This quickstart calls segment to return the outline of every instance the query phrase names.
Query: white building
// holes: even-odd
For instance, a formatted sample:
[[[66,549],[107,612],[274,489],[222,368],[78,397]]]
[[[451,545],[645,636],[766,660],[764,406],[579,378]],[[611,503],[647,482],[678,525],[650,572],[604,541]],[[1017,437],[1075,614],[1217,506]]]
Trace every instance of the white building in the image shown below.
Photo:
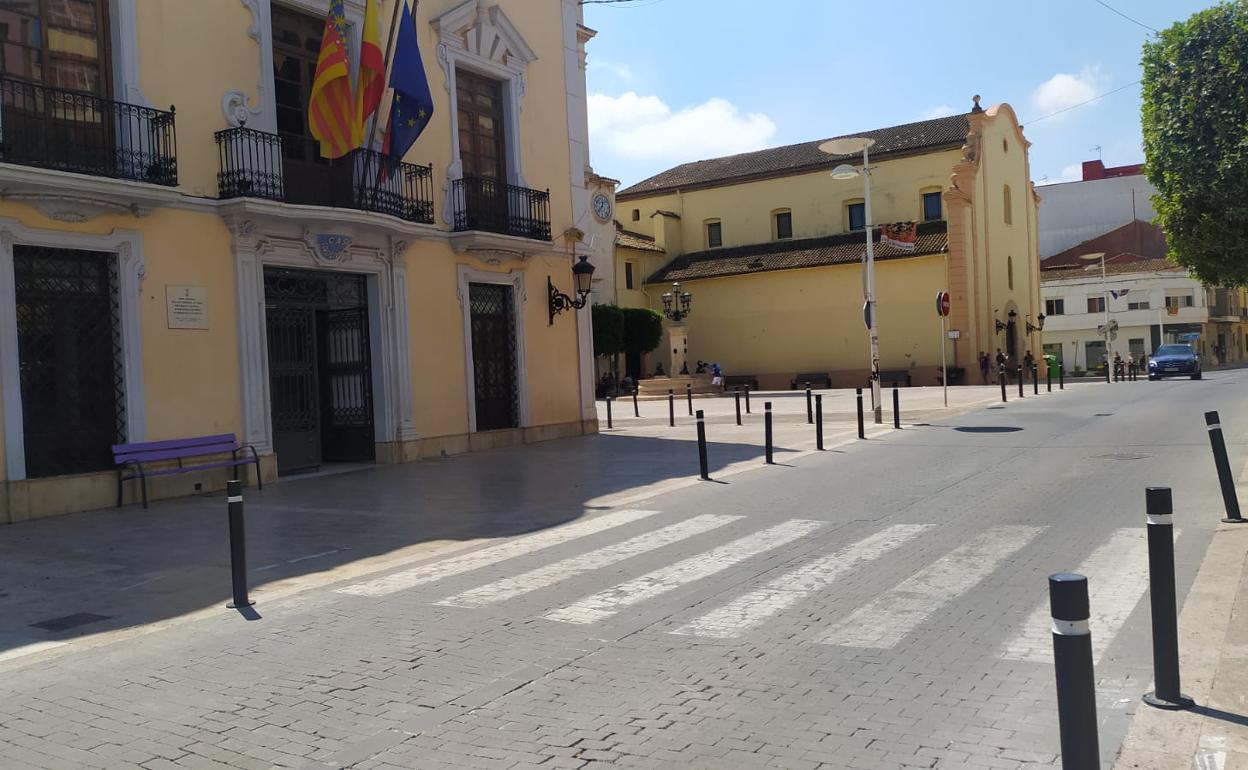
[[[1083,162],[1083,180],[1039,186],[1035,190],[1042,200],[1038,220],[1039,249],[1042,260],[1138,219],[1150,223],[1156,216],[1150,199],[1157,191],[1141,172],[1138,165],[1107,168],[1099,160]]]

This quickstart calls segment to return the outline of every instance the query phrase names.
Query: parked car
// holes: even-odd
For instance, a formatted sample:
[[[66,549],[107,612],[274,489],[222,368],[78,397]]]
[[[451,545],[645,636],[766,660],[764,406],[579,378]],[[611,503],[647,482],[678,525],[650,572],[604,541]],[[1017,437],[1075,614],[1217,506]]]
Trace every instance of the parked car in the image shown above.
[[[1192,346],[1188,344],[1167,344],[1157,348],[1148,362],[1148,377],[1150,381],[1172,376],[1189,376],[1194,380],[1201,380],[1202,374],[1199,360]]]

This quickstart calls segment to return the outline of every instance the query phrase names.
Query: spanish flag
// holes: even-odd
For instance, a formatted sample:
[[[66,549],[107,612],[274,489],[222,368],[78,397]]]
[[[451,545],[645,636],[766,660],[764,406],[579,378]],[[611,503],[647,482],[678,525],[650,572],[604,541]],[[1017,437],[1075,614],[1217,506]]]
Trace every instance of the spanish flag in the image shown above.
[[[349,29],[344,10],[344,0],[331,0],[309,100],[309,126],[311,134],[319,141],[322,158],[340,158],[358,146],[361,138],[357,127],[346,41]]]
[[[361,34],[361,42],[355,116],[357,134],[363,142],[372,138],[365,135],[368,119],[377,111],[385,90],[385,62],[380,43],[380,31],[378,19],[378,0],[366,0],[365,12]]]

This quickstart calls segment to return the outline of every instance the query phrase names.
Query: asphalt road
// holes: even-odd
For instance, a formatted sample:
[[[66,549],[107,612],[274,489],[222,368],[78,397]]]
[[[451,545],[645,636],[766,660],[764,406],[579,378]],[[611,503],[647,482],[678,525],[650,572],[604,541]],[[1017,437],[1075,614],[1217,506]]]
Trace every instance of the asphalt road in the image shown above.
[[[77,653],[26,662],[0,675],[0,763],[5,767],[548,767],[1032,768],[1058,765],[1053,673],[1048,646],[1046,575],[1080,569],[1090,576],[1103,760],[1112,760],[1150,676],[1143,488],[1158,484],[1174,488],[1179,591],[1182,601],[1222,512],[1202,412],[1220,410],[1236,471],[1243,466],[1248,372],[1209,372],[1205,380],[1090,386],[1019,400],[669,493],[562,525],[314,589],[264,605],[256,623],[221,614]]]

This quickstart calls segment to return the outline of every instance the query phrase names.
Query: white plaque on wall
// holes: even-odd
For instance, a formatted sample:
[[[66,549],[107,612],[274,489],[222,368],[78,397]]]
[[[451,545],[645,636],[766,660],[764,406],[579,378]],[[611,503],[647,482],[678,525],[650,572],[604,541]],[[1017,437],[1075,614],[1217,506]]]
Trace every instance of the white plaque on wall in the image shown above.
[[[167,305],[167,325],[169,329],[209,329],[207,307],[207,292],[206,287],[177,285],[166,285]]]

